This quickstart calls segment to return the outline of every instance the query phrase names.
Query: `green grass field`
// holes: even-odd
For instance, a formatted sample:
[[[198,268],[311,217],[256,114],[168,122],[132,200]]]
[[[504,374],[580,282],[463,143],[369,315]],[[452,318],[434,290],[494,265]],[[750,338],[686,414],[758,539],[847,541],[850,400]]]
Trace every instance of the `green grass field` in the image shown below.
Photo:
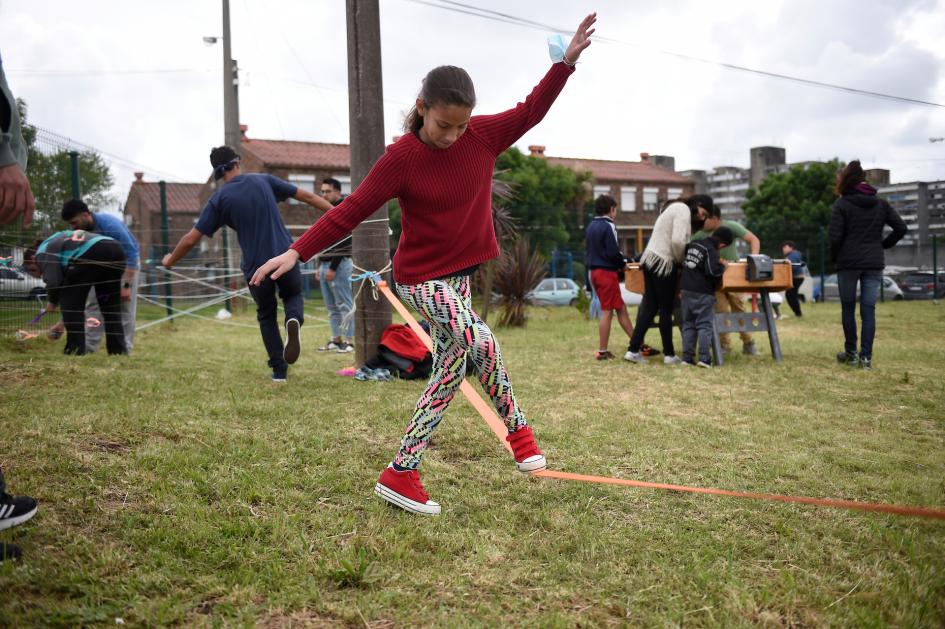
[[[393,456],[422,382],[360,382],[334,375],[351,357],[312,351],[328,337],[324,326],[304,328],[305,352],[284,386],[271,385],[252,312],[242,313],[230,326],[207,320],[183,320],[140,332],[133,357],[63,357],[60,343],[0,341],[0,460],[11,491],[38,497],[41,511],[29,524],[0,533],[0,540],[23,546],[23,562],[0,564],[0,626],[148,625],[153,626],[567,627],[582,626],[873,626],[942,627],[945,623],[945,521],[524,477],[469,404],[458,396],[421,466],[428,491],[444,506],[441,518],[420,518],[390,508],[372,494],[376,477]],[[807,317],[779,322],[785,362],[774,364],[764,339],[760,358],[733,356],[724,368],[711,371],[593,360],[597,327],[573,309],[533,309],[526,329],[497,331],[518,395],[554,470],[736,490],[945,507],[945,306],[915,302],[880,304],[873,372],[838,367],[832,355],[842,347],[838,304],[807,306]],[[611,349],[622,350],[626,341],[615,325]]]

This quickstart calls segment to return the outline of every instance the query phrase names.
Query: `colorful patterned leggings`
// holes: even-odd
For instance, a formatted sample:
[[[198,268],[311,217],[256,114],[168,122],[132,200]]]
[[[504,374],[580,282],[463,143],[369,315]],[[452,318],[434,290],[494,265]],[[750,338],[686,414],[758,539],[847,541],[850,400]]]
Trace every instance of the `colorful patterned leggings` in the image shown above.
[[[514,396],[509,378],[504,365],[498,343],[489,327],[471,307],[469,277],[450,277],[445,279],[428,281],[415,285],[396,285],[397,292],[403,301],[414,308],[430,323],[432,340],[434,345],[432,374],[426,388],[419,399],[394,463],[405,468],[413,469],[417,467],[432,434],[465,377],[467,356],[472,360],[484,389],[511,433],[527,423]]]

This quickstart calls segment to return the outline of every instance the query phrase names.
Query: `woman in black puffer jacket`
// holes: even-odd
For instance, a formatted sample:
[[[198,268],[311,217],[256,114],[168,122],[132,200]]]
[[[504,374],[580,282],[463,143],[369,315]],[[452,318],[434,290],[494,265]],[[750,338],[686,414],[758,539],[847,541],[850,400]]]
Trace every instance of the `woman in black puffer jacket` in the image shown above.
[[[840,197],[835,201],[829,225],[830,255],[836,266],[842,311],[842,323],[845,339],[844,351],[836,356],[840,363],[870,369],[872,364],[872,347],[875,334],[875,305],[879,295],[885,261],[884,250],[893,247],[907,231],[907,227],[896,211],[884,200],[876,197],[876,189],[865,182],[865,174],[858,160],[854,160],[838,173],[835,192]],[[857,355],[857,333],[855,312],[859,284],[861,326],[860,351]],[[893,230],[884,237],[883,232],[887,225]]]

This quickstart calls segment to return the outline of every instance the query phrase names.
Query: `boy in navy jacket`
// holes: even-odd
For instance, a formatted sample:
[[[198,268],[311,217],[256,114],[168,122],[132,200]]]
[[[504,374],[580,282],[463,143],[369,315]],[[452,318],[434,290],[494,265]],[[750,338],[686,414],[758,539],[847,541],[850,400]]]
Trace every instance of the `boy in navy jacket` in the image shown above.
[[[596,354],[596,360],[607,360],[615,357],[608,350],[609,337],[613,313],[617,313],[618,322],[629,338],[633,332],[633,327],[620,291],[620,284],[626,265],[626,259],[619,247],[614,219],[617,211],[617,202],[610,195],[601,195],[595,201],[595,211],[597,216],[591,221],[586,230],[586,262],[591,278],[591,282],[601,304],[601,319],[599,325],[599,349]]]
[[[712,341],[715,307],[715,297],[716,287],[724,273],[726,261],[720,259],[719,250],[729,246],[733,240],[733,232],[726,227],[718,227],[710,237],[690,242],[686,247],[681,278],[682,332],[683,346],[683,363],[693,365],[697,339],[699,347],[699,367],[711,368],[710,346]]]

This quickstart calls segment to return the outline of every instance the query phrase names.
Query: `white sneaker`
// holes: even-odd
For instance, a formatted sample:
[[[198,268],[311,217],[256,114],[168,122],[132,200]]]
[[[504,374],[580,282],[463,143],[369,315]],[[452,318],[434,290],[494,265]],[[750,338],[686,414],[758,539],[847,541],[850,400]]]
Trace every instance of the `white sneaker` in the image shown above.
[[[664,364],[670,365],[674,365],[682,363],[682,359],[675,355],[671,356],[664,356],[664,361],[663,359]]]
[[[641,353],[637,352],[633,352],[628,350],[624,356],[624,360],[635,363],[642,364],[647,364],[647,360]]]
[[[700,360],[696,365],[697,367],[702,368],[708,369],[712,368],[712,365],[703,361]]]

